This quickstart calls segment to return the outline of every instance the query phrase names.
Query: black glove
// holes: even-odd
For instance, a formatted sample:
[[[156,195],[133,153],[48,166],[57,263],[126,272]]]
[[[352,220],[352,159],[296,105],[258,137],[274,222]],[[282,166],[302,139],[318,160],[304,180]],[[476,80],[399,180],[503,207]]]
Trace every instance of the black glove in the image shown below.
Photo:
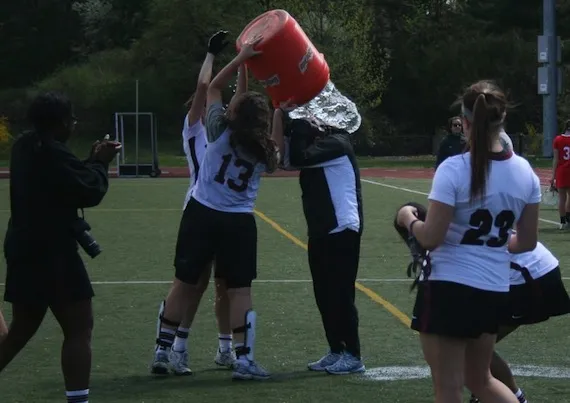
[[[209,40],[208,45],[208,52],[214,55],[218,55],[229,43],[226,39],[227,35],[228,35],[228,31],[221,30],[212,35]]]

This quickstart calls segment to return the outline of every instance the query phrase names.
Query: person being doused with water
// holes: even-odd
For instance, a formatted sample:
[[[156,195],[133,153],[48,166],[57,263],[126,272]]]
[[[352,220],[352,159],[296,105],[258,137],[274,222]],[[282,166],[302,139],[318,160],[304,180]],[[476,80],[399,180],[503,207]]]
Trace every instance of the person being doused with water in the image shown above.
[[[308,260],[312,278],[315,299],[322,321],[329,348],[327,353],[317,361],[308,364],[309,370],[326,372],[330,374],[341,375],[363,372],[365,368],[361,356],[358,313],[355,302],[355,283],[359,267],[361,238],[363,230],[363,213],[360,174],[348,131],[327,125],[315,118],[290,118],[286,112],[292,107],[286,104],[274,111],[273,126],[273,135],[283,153],[282,166],[286,168],[300,168],[299,178],[302,194],[303,208],[308,230]]]

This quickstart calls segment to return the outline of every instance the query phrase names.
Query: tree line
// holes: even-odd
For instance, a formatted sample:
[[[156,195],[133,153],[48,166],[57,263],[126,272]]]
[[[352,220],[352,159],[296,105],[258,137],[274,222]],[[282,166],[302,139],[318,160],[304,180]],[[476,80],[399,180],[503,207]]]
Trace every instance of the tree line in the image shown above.
[[[22,129],[28,100],[39,90],[60,89],[69,93],[76,104],[80,135],[90,140],[114,129],[113,114],[118,111],[134,111],[135,79],[140,82],[140,111],[155,112],[159,120],[159,145],[178,142],[185,101],[192,92],[204,56],[209,35],[219,29],[227,29],[236,37],[250,20],[268,9],[284,8],[298,21],[320,52],[324,53],[331,70],[331,79],[342,92],[357,103],[364,122],[355,139],[360,153],[376,155],[424,154],[431,151],[431,138],[446,126],[447,119],[457,113],[450,106],[465,85],[482,78],[495,79],[508,93],[515,106],[507,120],[507,130],[540,137],[543,99],[537,94],[537,37],[542,31],[542,2],[534,0],[277,0],[204,1],[200,0],[44,0],[39,2],[25,1],[6,2],[0,17],[0,106],[0,116],[6,116],[12,135]],[[570,0],[559,0],[557,4],[558,32],[565,44],[570,33]],[[570,93],[565,89],[558,100],[560,121],[570,117]],[[217,70],[235,54],[230,48],[216,63]],[[569,54],[566,46],[562,56],[563,63]],[[569,76],[563,68],[563,85]]]

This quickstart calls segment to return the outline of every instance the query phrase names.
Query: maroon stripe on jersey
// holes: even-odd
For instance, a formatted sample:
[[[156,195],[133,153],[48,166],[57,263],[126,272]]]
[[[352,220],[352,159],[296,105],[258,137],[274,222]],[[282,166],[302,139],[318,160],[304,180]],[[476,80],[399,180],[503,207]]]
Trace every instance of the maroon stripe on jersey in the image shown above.
[[[513,152],[509,149],[510,150],[503,150],[505,151],[495,153],[495,152],[490,153],[490,159],[496,161],[503,161],[507,160],[513,156]]]

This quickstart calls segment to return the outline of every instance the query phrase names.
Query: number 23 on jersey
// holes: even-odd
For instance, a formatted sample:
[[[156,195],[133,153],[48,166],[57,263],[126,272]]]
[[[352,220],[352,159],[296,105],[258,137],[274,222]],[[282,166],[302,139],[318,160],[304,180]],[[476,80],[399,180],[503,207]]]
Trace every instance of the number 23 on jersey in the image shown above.
[[[513,212],[509,210],[502,210],[495,218],[488,209],[478,209],[470,217],[469,226],[476,227],[466,231],[460,243],[464,245],[477,245],[481,246],[485,245],[489,247],[502,247],[507,243],[509,236],[509,231],[512,227],[515,220],[515,216]],[[494,227],[498,228],[498,237],[492,236],[485,241],[480,237],[488,236]]]
[[[217,182],[223,185],[226,184],[232,191],[241,192],[245,191],[254,172],[254,165],[250,162],[240,158],[234,158],[234,154],[227,154],[222,156],[222,163],[219,170],[214,179]],[[238,176],[239,181],[231,179],[226,179],[226,174],[232,160],[234,166],[241,169],[241,170]]]

